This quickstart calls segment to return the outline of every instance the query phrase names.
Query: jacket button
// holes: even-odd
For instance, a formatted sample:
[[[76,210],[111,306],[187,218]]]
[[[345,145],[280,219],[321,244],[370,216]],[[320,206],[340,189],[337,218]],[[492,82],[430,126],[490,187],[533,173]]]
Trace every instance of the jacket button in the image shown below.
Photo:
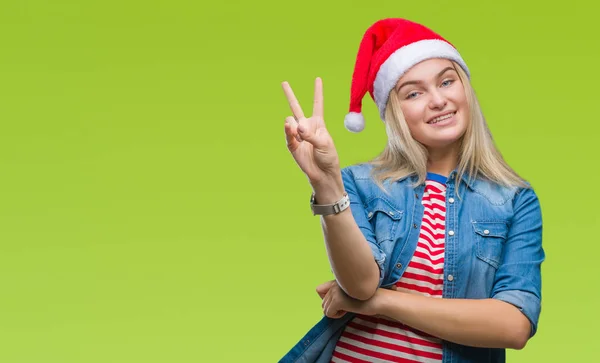
[[[487,230],[485,230],[482,232],[487,235],[491,232],[490,231],[486,229]]]
[[[373,216],[373,213],[371,212],[369,212],[368,215],[369,218]]]
[[[396,268],[401,269],[402,268],[402,264],[401,263],[397,263],[396,266]]]
[[[389,212],[391,216],[394,216],[394,213],[395,212],[391,211]]]
[[[450,230],[448,233],[449,236],[453,236],[454,235],[454,231]]]
[[[448,200],[450,204],[454,203],[454,198],[449,198]]]
[[[415,228],[417,228],[417,224],[413,224],[413,228],[417,229]]]
[[[448,281],[453,281],[454,279],[453,275],[448,275],[447,278]]]
[[[419,196],[416,192],[415,194],[415,198],[418,199],[419,199]]]

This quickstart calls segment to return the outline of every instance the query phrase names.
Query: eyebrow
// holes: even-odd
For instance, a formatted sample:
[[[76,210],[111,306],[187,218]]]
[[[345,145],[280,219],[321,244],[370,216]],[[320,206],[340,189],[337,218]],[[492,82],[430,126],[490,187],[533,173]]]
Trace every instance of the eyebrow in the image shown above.
[[[421,83],[421,81],[417,81],[411,80],[413,81],[407,81],[403,83],[398,87],[396,88],[396,92],[399,92],[401,88],[407,85],[413,84],[417,84]],[[438,73],[436,78],[438,78],[442,75],[449,70],[455,70],[454,67],[450,66],[448,66]]]

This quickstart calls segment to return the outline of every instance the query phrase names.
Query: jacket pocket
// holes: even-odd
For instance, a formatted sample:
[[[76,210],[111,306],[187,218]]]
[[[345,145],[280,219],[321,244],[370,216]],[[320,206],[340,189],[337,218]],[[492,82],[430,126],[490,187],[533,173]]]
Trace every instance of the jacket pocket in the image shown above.
[[[504,221],[473,221],[472,223],[475,233],[476,255],[481,260],[486,262],[497,269],[501,263],[503,248],[507,238],[508,230],[508,224]]]
[[[386,241],[394,240],[401,220],[403,216],[403,212],[384,199],[380,198],[373,198],[366,206],[368,220],[371,224],[377,241],[380,244]]]

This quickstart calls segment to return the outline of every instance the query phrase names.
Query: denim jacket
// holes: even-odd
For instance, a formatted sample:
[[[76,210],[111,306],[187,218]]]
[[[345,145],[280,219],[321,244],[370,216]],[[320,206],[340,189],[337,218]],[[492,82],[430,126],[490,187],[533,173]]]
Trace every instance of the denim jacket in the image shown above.
[[[546,256],[542,247],[542,221],[540,205],[533,188],[503,187],[482,179],[468,180],[466,176],[460,181],[457,196],[456,171],[452,171],[447,180],[446,204],[444,273],[443,298],[481,299],[488,298],[498,299],[516,306],[531,322],[531,337],[536,333],[541,307],[541,265]],[[380,189],[370,176],[372,164],[360,164],[344,168],[342,174],[344,185],[351,202],[351,212],[371,248],[375,260],[380,270],[379,287],[389,288],[399,280],[409,263],[416,248],[424,209],[421,200],[424,190],[424,185],[415,186],[416,176],[410,176],[392,183],[383,183],[388,193]],[[334,319],[324,316],[279,362],[310,363],[330,362],[336,344],[346,325],[356,314],[347,313],[342,318]],[[469,347],[443,340],[443,363],[492,362],[505,362],[505,349]]]

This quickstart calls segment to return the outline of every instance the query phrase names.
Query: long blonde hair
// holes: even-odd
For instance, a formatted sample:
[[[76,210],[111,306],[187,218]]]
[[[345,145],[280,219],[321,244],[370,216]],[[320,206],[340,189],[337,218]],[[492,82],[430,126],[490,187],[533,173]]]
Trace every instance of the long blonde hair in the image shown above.
[[[460,66],[452,62],[462,82],[469,107],[469,117],[467,129],[460,141],[459,161],[457,166],[456,181],[457,187],[462,176],[467,176],[468,180],[483,178],[503,186],[512,187],[528,187],[527,183],[506,163],[496,146],[481,110],[478,100],[466,74]],[[388,180],[395,181],[415,174],[418,178],[416,185],[424,183],[426,178],[427,168],[428,152],[424,145],[413,138],[401,110],[398,95],[393,90],[390,94],[385,113],[385,122],[388,142],[382,153],[368,163],[374,165],[372,175],[377,184],[383,188],[383,181]]]

